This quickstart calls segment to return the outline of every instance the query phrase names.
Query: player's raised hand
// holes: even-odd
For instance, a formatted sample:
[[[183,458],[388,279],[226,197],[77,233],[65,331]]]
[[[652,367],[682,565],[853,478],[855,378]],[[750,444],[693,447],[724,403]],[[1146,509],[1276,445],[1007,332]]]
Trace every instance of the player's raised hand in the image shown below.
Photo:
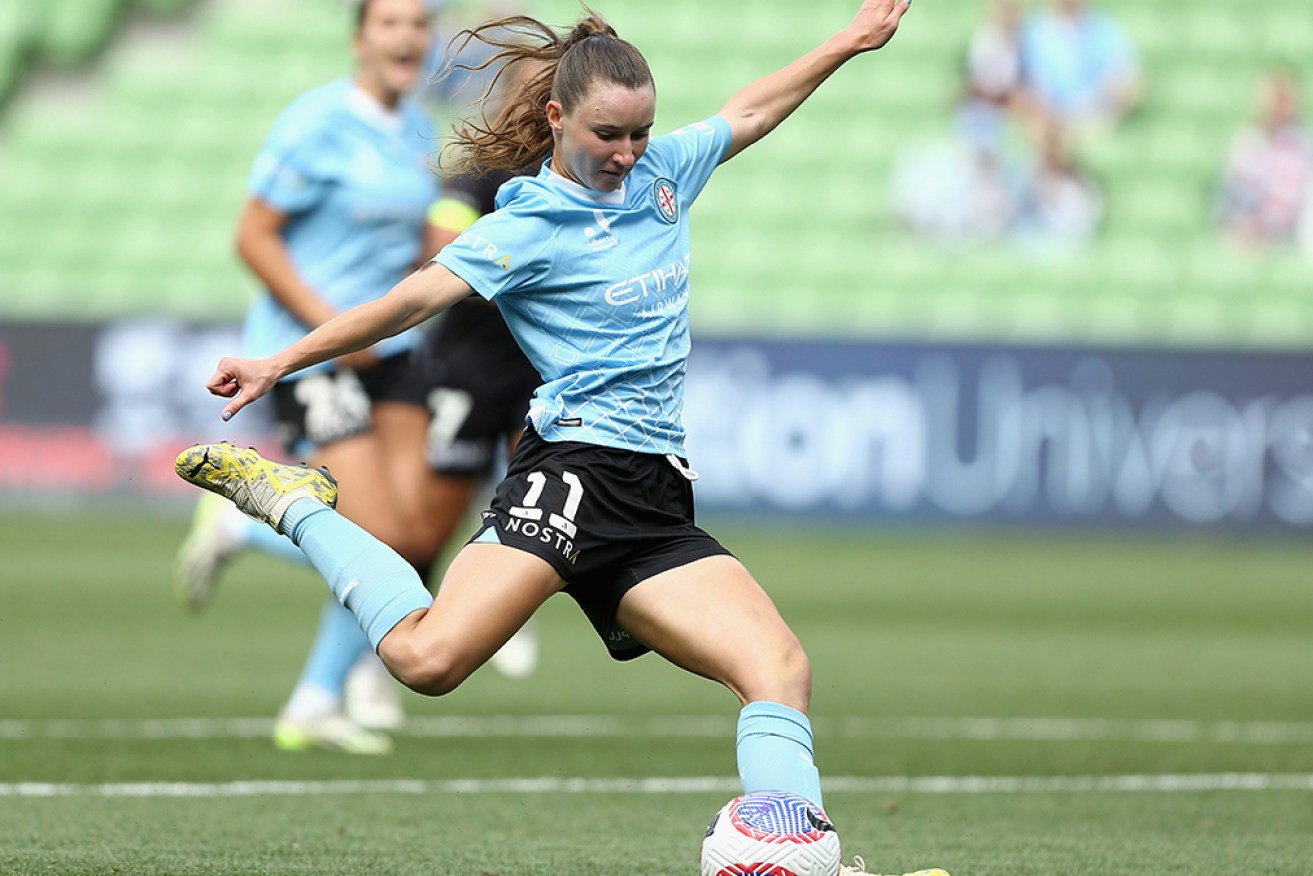
[[[258,359],[254,360],[225,357],[220,360],[214,374],[206,385],[211,394],[234,400],[223,408],[222,419],[227,422],[242,408],[266,394],[275,384],[277,377],[268,359]]]
[[[897,29],[902,16],[910,8],[911,0],[865,0],[848,29],[849,35],[854,38],[859,52],[871,51],[881,48],[892,38]]]

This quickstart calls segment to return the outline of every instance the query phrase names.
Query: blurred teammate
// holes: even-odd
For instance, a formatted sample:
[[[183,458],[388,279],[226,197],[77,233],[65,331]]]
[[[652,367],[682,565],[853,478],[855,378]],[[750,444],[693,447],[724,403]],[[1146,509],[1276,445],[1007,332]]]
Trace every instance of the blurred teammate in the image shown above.
[[[554,593],[567,592],[578,602],[615,658],[628,660],[652,649],[677,665],[720,682],[741,700],[737,762],[745,790],[783,789],[823,803],[807,714],[812,678],[807,656],[765,592],[729,552],[693,522],[693,472],[683,457],[682,398],[688,348],[689,208],[717,166],[768,134],[846,60],[886,44],[908,7],[904,1],[868,0],[848,27],[793,63],[735,93],[717,115],[665,136],[650,138],[655,112],[655,86],[643,55],[592,14],[564,37],[530,18],[514,21],[533,43],[496,42],[504,59],[536,57],[549,65],[485,126],[471,124],[458,132],[467,166],[513,169],[544,159],[539,176],[514,180],[500,189],[497,211],[479,220],[428,264],[376,301],[359,306],[268,359],[222,359],[208,388],[232,400],[223,411],[227,419],[289,374],[405,330],[476,292],[497,303],[517,340],[544,379],[531,404],[528,426],[479,530],[452,563],[436,596],[431,598],[410,567],[386,546],[332,509],[338,489],[325,474],[306,467],[278,465],[227,444],[199,445],[180,453],[176,470],[191,483],[226,495],[297,542],[360,624],[393,674],[416,691],[432,695],[449,693],[485,661]],[[474,38],[497,41],[481,28]]]
[[[237,252],[265,287],[244,322],[244,345],[251,355],[266,355],[291,343],[341,311],[369,300],[405,276],[422,259],[428,210],[439,190],[429,162],[433,144],[426,116],[406,98],[420,79],[429,42],[429,20],[422,0],[365,0],[358,4],[354,38],[355,74],[306,92],[282,114],[256,160],[237,232]],[[423,572],[433,560],[414,525],[423,500],[425,438],[428,421],[424,378],[412,355],[422,336],[414,329],[287,378],[272,390],[279,434],[290,455],[330,467],[348,490],[340,511],[393,548]],[[375,705],[371,723],[387,726],[399,721],[395,684],[371,654],[368,642],[349,613],[331,597],[325,604],[316,639],[302,673],[276,724],[274,742],[286,750],[326,747],[361,753],[383,753],[391,741],[344,715],[343,696],[349,671],[363,657],[362,697]],[[178,586],[186,603],[199,608],[209,599],[221,566],[244,546],[304,559],[286,539],[212,504],[200,506],[178,561]]]

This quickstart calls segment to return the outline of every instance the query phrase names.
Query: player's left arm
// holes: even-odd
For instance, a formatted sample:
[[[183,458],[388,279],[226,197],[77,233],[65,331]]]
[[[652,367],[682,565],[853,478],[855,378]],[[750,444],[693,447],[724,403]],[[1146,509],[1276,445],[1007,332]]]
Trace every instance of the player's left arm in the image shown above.
[[[853,56],[881,48],[892,38],[903,15],[909,7],[911,0],[866,0],[849,26],[789,65],[748,85],[732,96],[719,113],[729,124],[732,136],[731,143],[723,160],[727,160],[765,136],[804,102],[827,78]]]
[[[417,325],[473,293],[469,284],[440,263],[430,262],[394,286],[387,294],[342,311],[278,353],[261,359],[222,358],[207,386],[211,394],[232,399],[221,413],[226,422],[241,409],[267,393],[277,381],[304,368],[365,348]]]

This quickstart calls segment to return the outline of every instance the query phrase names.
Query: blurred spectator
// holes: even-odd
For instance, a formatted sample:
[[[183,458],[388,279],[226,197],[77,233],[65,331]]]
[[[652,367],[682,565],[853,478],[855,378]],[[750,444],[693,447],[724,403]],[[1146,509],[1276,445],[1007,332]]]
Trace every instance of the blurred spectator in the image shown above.
[[[1077,133],[1114,128],[1137,106],[1142,96],[1141,70],[1134,46],[1111,16],[1081,0],[1053,0],[1045,8],[1032,11],[1023,24],[1021,43],[1021,67],[1032,109],[1043,119],[1059,120]]]
[[[1302,117],[1300,85],[1293,70],[1277,69],[1268,73],[1259,86],[1257,118],[1233,137],[1219,194],[1218,220],[1224,235],[1244,246],[1280,245],[1293,242],[1313,208],[1310,204],[1310,188],[1313,184],[1313,139]]]
[[[1014,0],[997,0],[992,5],[992,14],[978,25],[970,40],[967,56],[967,73],[969,90],[973,98],[1002,107],[1010,106],[1019,93],[1022,83],[1021,50],[1021,31],[1022,11],[1019,3]]]
[[[1017,173],[1007,154],[1007,119],[996,108],[982,101],[967,98],[956,111],[953,137],[913,145],[895,161],[891,189],[894,213],[905,227],[924,238],[949,246],[976,244],[1000,240],[1012,226],[1017,210]]]
[[[1056,122],[1050,122],[1043,130],[1039,154],[1023,185],[1018,221],[1014,230],[1015,239],[1029,249],[1052,251],[1073,249],[1089,243],[1098,231],[1104,213],[1104,202],[1100,187],[1077,167],[1072,158],[1063,127]]]

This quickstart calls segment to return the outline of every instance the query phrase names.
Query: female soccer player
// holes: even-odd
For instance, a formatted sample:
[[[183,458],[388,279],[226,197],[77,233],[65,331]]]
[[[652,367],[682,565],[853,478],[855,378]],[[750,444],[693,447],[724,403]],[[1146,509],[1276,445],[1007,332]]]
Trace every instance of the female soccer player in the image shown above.
[[[256,160],[236,235],[237,252],[264,288],[244,322],[244,347],[253,356],[272,354],[351,306],[376,298],[423,261],[428,210],[439,194],[432,163],[433,140],[427,117],[408,97],[422,76],[430,38],[428,13],[422,0],[363,0],[357,7],[353,45],[355,74],[310,90],[282,113]],[[284,379],[272,389],[279,433],[291,455],[331,467],[347,490],[340,511],[422,568],[433,558],[416,539],[426,471],[424,451],[428,417],[425,379],[412,354],[422,338],[416,329]],[[344,715],[343,698],[349,671],[362,658],[377,663],[354,618],[331,598],[322,613],[316,640],[297,684],[276,723],[274,741],[282,749],[325,747],[360,753],[381,753],[391,747],[388,739]],[[210,597],[221,566],[245,546],[304,558],[290,543],[238,515],[235,524],[222,508],[202,505],[179,556],[177,586],[185,603],[198,608]],[[366,693],[397,689],[381,665],[375,674],[365,668]]]
[[[905,0],[866,0],[849,26],[783,69],[736,92],[715,117],[654,139],[655,87],[643,55],[593,15],[563,37],[530,18],[497,22],[533,39],[528,45],[476,30],[476,37],[496,46],[502,59],[538,58],[550,66],[486,126],[467,127],[458,133],[469,165],[513,169],[544,158],[542,172],[503,185],[496,212],[478,220],[430,263],[377,300],[341,315],[281,352],[259,360],[224,358],[208,385],[211,392],[230,399],[223,416],[229,418],[288,374],[409,328],[474,292],[498,303],[512,332],[544,380],[531,403],[527,428],[478,532],[455,559],[433,599],[399,557],[331,509],[337,490],[330,477],[311,468],[278,465],[226,444],[199,445],[180,453],[176,467],[184,480],[225,495],[296,542],[357,618],[391,672],[415,691],[438,696],[454,689],[518,629],[550,595],[564,590],[578,602],[615,658],[629,659],[651,649],[683,668],[721,682],[741,700],[737,762],[745,791],[786,790],[823,804],[808,716],[812,672],[801,645],[750,573],[693,520],[692,472],[684,458],[680,408],[688,348],[689,207],[718,165],[767,135],[845,61],[886,44],[908,7]]]

